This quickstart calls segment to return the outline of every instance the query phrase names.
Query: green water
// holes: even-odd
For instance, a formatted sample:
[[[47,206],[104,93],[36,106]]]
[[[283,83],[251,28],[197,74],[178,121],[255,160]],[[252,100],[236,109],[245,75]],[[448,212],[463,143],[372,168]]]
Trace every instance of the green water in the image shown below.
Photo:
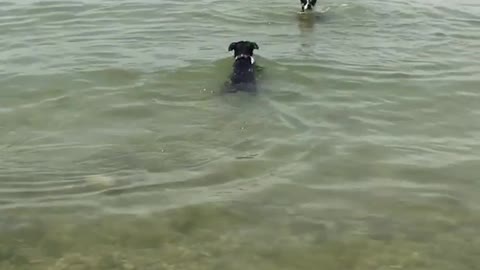
[[[315,269],[338,270],[391,270],[395,269],[476,270],[480,262],[480,106],[480,4],[475,0],[446,1],[436,0],[391,1],[369,0],[320,0],[315,18],[298,17],[299,0],[265,1],[142,1],[109,0],[57,1],[9,0],[0,3],[0,270],[44,270],[149,269],[280,270]],[[257,62],[264,68],[259,95],[220,95],[218,91],[230,72],[232,59],[227,45],[244,38],[258,43]]]

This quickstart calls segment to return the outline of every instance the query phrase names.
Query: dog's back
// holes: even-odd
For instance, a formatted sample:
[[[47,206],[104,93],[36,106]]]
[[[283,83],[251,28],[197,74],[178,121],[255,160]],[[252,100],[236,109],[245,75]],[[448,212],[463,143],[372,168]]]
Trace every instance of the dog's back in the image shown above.
[[[251,58],[243,57],[235,60],[233,64],[233,71],[231,75],[231,84],[248,83],[255,83],[255,76],[254,63],[252,63]]]

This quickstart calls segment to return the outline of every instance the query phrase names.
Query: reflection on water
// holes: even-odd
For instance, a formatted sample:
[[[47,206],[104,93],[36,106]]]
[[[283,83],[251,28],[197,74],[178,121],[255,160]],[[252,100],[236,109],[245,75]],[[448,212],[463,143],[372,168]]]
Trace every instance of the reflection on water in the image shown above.
[[[318,20],[318,15],[311,13],[298,13],[297,16],[298,25],[300,32],[304,34],[307,33],[312,33],[315,24]]]

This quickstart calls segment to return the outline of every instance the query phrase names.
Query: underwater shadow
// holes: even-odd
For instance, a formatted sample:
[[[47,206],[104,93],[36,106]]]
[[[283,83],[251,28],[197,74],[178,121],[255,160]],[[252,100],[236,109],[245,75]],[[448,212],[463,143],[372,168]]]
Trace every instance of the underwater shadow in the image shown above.
[[[306,33],[310,33],[314,30],[316,23],[326,22],[327,18],[326,14],[329,9],[328,7],[318,11],[312,12],[299,12],[296,14],[297,24],[299,30],[302,34]]]

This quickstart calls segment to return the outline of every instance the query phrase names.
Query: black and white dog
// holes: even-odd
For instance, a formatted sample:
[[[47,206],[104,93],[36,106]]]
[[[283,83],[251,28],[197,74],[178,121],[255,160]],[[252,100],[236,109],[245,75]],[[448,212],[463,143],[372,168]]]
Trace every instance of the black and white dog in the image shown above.
[[[233,71],[230,77],[230,81],[227,83],[225,91],[230,92],[244,91],[253,92],[257,91],[256,84],[256,73],[257,67],[253,55],[253,51],[259,49],[257,43],[249,41],[239,41],[237,42],[233,42],[228,46],[228,51],[234,51],[234,55]]]
[[[302,12],[309,11],[313,11],[313,9],[317,1],[318,0],[300,0],[301,4],[301,10]]]

